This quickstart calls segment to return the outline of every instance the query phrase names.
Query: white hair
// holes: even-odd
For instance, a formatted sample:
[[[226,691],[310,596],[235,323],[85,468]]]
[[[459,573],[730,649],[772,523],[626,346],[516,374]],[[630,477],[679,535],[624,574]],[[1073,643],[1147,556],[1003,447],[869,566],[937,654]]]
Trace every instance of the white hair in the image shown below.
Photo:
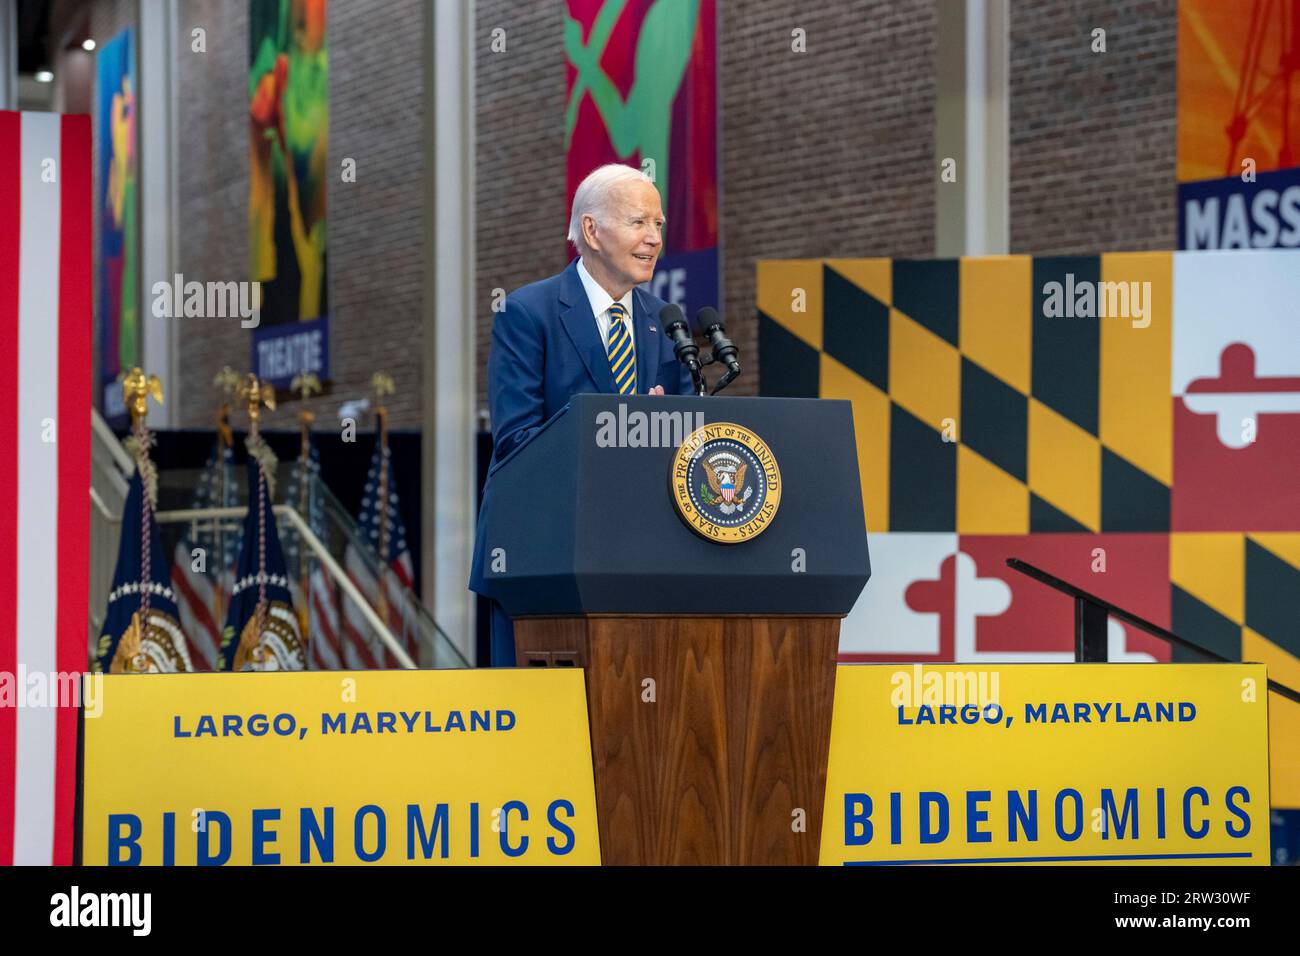
[[[582,253],[588,252],[582,228],[582,217],[589,214],[598,221],[607,220],[612,192],[617,184],[638,180],[654,185],[654,180],[639,168],[617,163],[602,165],[589,174],[578,186],[574,195],[567,239]]]

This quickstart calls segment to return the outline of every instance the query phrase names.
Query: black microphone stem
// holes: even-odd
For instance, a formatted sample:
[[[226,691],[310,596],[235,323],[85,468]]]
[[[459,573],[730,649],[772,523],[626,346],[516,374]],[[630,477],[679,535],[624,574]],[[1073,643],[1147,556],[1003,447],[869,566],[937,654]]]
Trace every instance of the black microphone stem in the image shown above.
[[[739,364],[734,364],[723,376],[712,390],[711,394],[716,395],[734,380],[740,374],[741,370]]]

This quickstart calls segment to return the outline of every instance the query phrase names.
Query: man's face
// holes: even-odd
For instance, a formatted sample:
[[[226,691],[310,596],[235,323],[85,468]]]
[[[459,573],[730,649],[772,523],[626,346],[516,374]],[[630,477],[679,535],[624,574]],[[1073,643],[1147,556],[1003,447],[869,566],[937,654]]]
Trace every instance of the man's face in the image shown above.
[[[636,285],[649,281],[653,274],[655,262],[661,248],[664,221],[658,192],[653,184],[641,180],[619,183],[614,190],[607,219],[593,226],[589,219],[583,221],[591,254],[600,270],[617,285]]]

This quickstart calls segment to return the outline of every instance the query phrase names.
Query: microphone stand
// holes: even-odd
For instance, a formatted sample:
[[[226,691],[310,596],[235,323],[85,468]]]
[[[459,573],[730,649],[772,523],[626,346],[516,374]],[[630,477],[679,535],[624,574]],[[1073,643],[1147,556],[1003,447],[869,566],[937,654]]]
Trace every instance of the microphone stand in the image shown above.
[[[700,311],[703,316],[711,313],[714,321],[709,324],[708,331],[713,346],[712,353],[703,359],[699,358],[699,347],[695,344],[689,325],[679,307],[669,303],[660,312],[660,318],[663,323],[664,332],[673,343],[674,352],[679,362],[687,366],[691,376],[695,395],[701,397],[717,393],[739,375],[741,370],[736,358],[737,348],[726,336],[720,320],[717,320],[716,310],[708,309]],[[726,364],[729,370],[711,391],[702,367],[717,362]]]
[[[741,372],[741,368],[738,363],[732,365],[719,381],[710,394],[715,395],[719,393],[737,377]],[[709,361],[714,361],[711,356]]]
[[[700,366],[708,363],[700,362],[692,366],[688,366],[692,379],[696,395],[702,397],[707,396],[707,381]]]
[[[716,395],[741,374],[741,367],[736,358],[737,350],[734,344],[725,334],[720,322],[708,331],[713,346],[711,354],[700,360],[701,367],[717,363],[727,365],[727,370],[709,394]]]

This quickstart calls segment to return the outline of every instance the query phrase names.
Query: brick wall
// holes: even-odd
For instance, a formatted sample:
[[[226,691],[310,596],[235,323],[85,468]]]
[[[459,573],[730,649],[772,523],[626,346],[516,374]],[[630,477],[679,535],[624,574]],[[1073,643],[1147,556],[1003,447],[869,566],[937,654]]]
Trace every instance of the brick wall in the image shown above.
[[[559,271],[565,265],[567,220],[564,145],[565,81],[563,51],[563,0],[478,0],[475,10],[476,182],[476,282],[475,291],[477,383],[479,407],[486,408],[486,365],[493,314],[490,307],[495,289],[511,290]],[[505,29],[506,51],[493,54],[490,44],[493,29]]]
[[[1012,0],[1010,26],[1010,229],[1012,253],[1059,254],[1174,248],[1176,243],[1175,169],[1177,0]],[[1106,30],[1106,53],[1092,53],[1092,30]]]
[[[720,3],[721,215],[726,316],[748,372],[733,388],[744,395],[757,385],[754,265],[758,257],[930,256],[934,245],[935,0],[846,0],[818,5],[784,0]],[[1010,50],[1011,251],[1041,254],[1173,247],[1175,240],[1174,172],[1176,0],[1012,0]],[[331,63],[329,269],[335,391],[314,403],[327,421],[343,398],[364,394],[373,371],[386,368],[397,379],[394,426],[419,426],[423,189],[420,0],[350,0],[331,4],[328,27]],[[561,269],[565,250],[563,0],[478,0],[476,7],[476,289],[478,392],[484,406],[493,289],[512,289]],[[185,0],[177,27],[179,269],[189,279],[222,281],[247,277],[247,0]],[[181,319],[182,424],[207,424],[215,402],[210,378],[225,364],[243,370],[249,363],[248,333],[223,320]],[[110,34],[133,17],[131,0],[95,0],[91,15],[95,31]],[[357,160],[357,183],[342,184],[337,173],[344,156]],[[208,29],[208,52],[190,53],[190,29]],[[807,53],[792,53],[789,34],[797,26],[807,33]],[[1107,53],[1091,53],[1091,30],[1107,29]],[[506,29],[507,51],[491,52],[491,30]],[[270,420],[289,425],[295,404]]]
[[[249,278],[247,223],[248,181],[247,82],[248,63],[247,4],[228,0],[199,0],[178,7],[175,71],[176,157],[176,269],[189,282],[245,280]],[[219,395],[211,386],[213,376],[225,365],[243,373],[250,366],[249,334],[232,319],[177,318],[180,386],[180,425],[210,427]],[[205,30],[206,53],[192,51],[194,29]]]
[[[354,2],[330,3],[327,26],[330,66],[327,262],[331,319],[332,392],[311,402],[321,427],[334,427],[339,402],[368,393],[371,374],[382,369],[393,376],[398,392],[388,400],[393,427],[420,426],[423,252],[421,230],[424,201],[421,0],[385,0],[384,4]],[[248,182],[247,79],[249,66],[247,0],[189,0],[181,6],[177,29],[178,195],[178,269],[188,279],[221,281],[248,278]],[[208,425],[218,398],[211,379],[225,364],[244,372],[250,364],[249,334],[232,319],[181,319],[181,425]],[[267,417],[268,427],[292,427],[301,404],[292,401]],[[207,53],[191,53],[191,30],[201,25],[207,32]],[[356,183],[342,183],[340,171],[344,157],[356,160]]]
[[[931,0],[863,0],[831,6],[778,0],[765,0],[742,8],[726,5],[721,33],[724,258],[728,326],[747,360],[747,373],[735,393],[751,394],[756,390],[759,359],[779,360],[780,356],[758,357],[755,306],[755,264],[757,259],[838,256],[929,256],[934,248],[934,62],[936,18]],[[790,34],[796,25],[807,31],[807,54],[792,54]]]

